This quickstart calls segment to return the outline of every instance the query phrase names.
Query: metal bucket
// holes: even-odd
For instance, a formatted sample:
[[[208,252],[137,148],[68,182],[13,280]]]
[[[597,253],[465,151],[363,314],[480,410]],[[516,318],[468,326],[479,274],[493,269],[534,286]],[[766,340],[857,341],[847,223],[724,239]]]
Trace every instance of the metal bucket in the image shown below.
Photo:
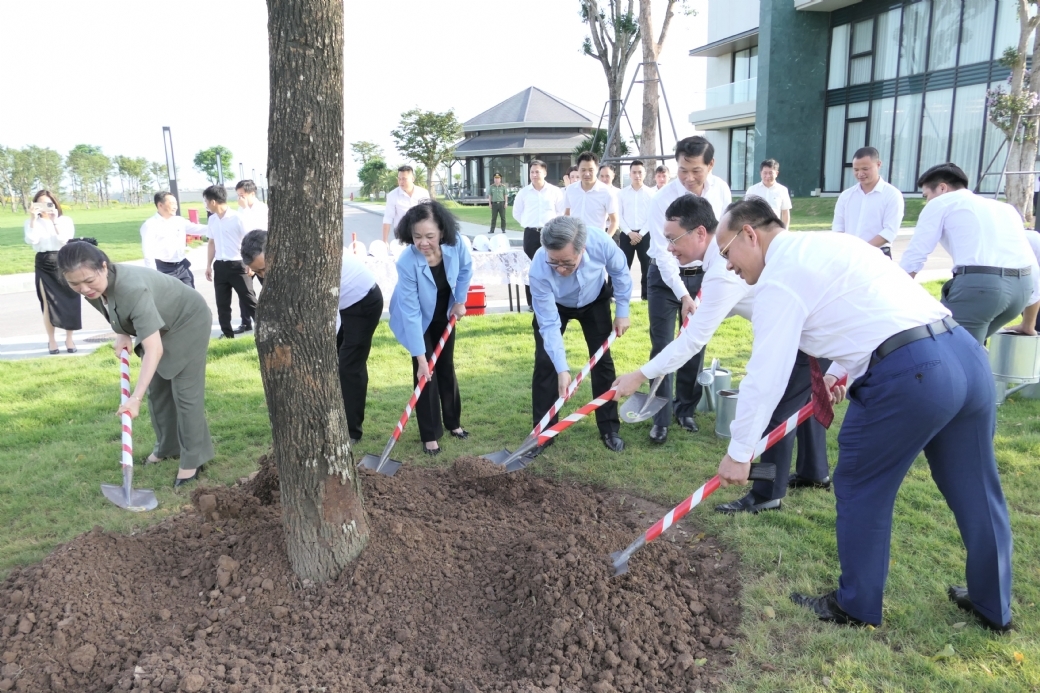
[[[716,416],[715,433],[718,438],[728,439],[731,437],[730,430],[730,425],[735,417],[737,405],[738,390],[724,389],[717,392],[716,407],[717,405]]]
[[[697,405],[696,411],[702,413],[707,413],[711,411],[709,407],[709,394],[707,390],[711,388],[715,395],[715,402],[718,398],[718,393],[722,390],[726,390],[731,388],[732,376],[729,370],[722,368],[718,368],[715,370],[713,386],[701,386],[703,389],[702,396]],[[705,368],[701,373],[708,373],[711,369]]]
[[[1040,336],[1033,336],[999,332],[990,337],[988,351],[992,371],[996,380],[1008,383],[1034,383],[1040,381]]]

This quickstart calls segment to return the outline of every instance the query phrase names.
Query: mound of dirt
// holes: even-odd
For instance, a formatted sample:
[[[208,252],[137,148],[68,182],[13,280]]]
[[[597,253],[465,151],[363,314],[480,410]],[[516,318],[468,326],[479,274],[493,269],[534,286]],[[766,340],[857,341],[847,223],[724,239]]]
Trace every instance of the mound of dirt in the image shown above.
[[[608,553],[623,548],[665,510],[621,496],[519,474],[502,475],[481,460],[463,458],[448,469],[401,469],[392,479],[365,472],[363,483],[372,525],[371,541],[357,562],[334,583],[318,585],[295,578],[285,558],[276,468],[265,459],[259,474],[240,487],[201,487],[193,495],[194,509],[130,537],[96,529],[55,550],[41,564],[13,571],[0,588],[0,606],[5,616],[0,634],[0,691],[321,691],[512,692],[709,691],[717,688],[739,616],[733,584],[734,555],[722,553],[710,539],[698,542],[679,526],[633,558],[629,575],[613,579]]]

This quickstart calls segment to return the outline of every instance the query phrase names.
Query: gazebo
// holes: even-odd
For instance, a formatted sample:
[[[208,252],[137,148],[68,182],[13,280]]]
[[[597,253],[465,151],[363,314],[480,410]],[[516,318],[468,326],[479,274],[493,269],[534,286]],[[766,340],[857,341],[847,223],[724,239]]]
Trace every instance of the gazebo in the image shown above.
[[[597,116],[535,87],[530,87],[463,123],[464,140],[457,145],[455,155],[463,169],[457,196],[461,202],[483,202],[495,174],[501,174],[504,183],[514,189],[528,184],[527,165],[532,159],[539,159],[547,163],[547,181],[557,184],[572,163],[572,152],[595,128]]]

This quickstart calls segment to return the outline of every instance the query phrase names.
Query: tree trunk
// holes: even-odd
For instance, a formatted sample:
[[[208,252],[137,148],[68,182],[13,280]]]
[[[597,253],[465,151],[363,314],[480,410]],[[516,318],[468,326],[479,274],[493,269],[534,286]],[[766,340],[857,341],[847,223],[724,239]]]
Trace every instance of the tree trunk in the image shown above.
[[[427,163],[426,166],[426,188],[432,198],[435,199],[435,194],[433,191],[433,184],[432,186],[433,176],[432,172],[434,168]]]
[[[338,378],[334,331],[342,248],[343,118],[343,0],[268,0],[270,102],[268,175],[270,199],[270,232],[265,252],[268,271],[259,307],[256,341],[272,430],[273,452],[279,472],[287,553],[296,575],[316,581],[334,580],[360,553],[368,541],[369,526],[354,465]]]
[[[654,44],[654,36],[651,11],[651,0],[640,0],[639,26],[642,46],[643,80],[642,121],[639,148],[639,155],[647,157],[655,156],[657,148],[657,128],[659,109],[659,97],[658,74],[656,66],[657,50]],[[656,161],[649,168],[655,168]]]

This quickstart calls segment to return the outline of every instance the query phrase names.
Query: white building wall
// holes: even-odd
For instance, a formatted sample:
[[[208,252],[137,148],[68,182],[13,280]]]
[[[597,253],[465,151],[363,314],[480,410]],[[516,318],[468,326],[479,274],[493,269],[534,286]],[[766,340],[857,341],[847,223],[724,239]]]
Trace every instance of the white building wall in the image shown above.
[[[715,150],[715,164],[711,173],[729,183],[729,146],[730,132],[727,128],[726,130],[710,130],[703,132],[703,136],[711,142]]]
[[[759,27],[760,5],[759,0],[710,0],[708,10],[708,32],[707,43],[712,43]]]
[[[706,88],[710,88],[732,82],[732,69],[733,53],[728,53],[721,56],[705,58],[706,66]]]

